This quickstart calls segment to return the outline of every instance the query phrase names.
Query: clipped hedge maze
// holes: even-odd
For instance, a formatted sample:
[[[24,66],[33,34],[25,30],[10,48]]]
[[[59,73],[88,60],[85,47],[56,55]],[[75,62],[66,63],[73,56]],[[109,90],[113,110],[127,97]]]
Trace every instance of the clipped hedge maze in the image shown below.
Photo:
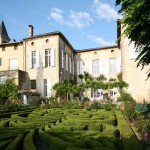
[[[132,141],[133,137],[134,147],[136,150],[140,150],[140,146],[133,133],[129,126],[127,124],[122,115],[119,111],[111,110],[113,111],[106,111],[102,109],[95,109],[91,110],[81,109],[70,109],[54,108],[52,109],[45,109],[35,110],[31,112],[27,113],[20,112],[22,113],[13,114],[8,118],[4,118],[4,114],[0,121],[0,150],[46,150],[84,150],[88,149],[93,150],[119,150],[122,146],[127,150],[131,149]],[[116,137],[115,133],[117,128],[121,131],[121,135],[123,138],[120,143],[120,138]],[[123,128],[129,128],[126,130]],[[120,144],[122,141],[122,145]]]

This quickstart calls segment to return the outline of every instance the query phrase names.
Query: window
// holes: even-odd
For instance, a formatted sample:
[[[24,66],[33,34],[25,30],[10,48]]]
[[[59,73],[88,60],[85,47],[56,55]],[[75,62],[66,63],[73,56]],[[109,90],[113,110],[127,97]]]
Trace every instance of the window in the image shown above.
[[[83,74],[83,61],[77,61],[77,75]]]
[[[18,50],[18,46],[15,45],[14,48],[14,50]]]
[[[62,48],[62,68],[64,68],[65,57],[64,56],[64,50]]]
[[[31,45],[34,45],[34,42],[31,42]]]
[[[111,97],[115,97],[117,92],[116,88],[112,88],[114,89],[110,89],[110,95]]]
[[[51,49],[45,49],[45,54],[44,58],[45,56],[44,60],[45,58],[44,65],[45,67],[54,66],[55,66],[55,55],[54,51],[55,53],[54,48],[49,48]]]
[[[111,73],[115,73],[116,71],[117,62],[116,64],[116,58],[110,58],[109,61],[109,72]]]
[[[68,72],[68,54],[66,54],[66,69]]]
[[[51,50],[50,49],[46,49],[45,52],[45,67],[51,66]]]
[[[45,42],[48,43],[49,41],[49,39],[46,39]]]
[[[31,84],[31,89],[36,89],[36,80],[30,80]]]
[[[32,68],[35,68],[36,66],[36,51],[32,51]]]
[[[10,59],[10,70],[14,70],[18,69],[18,58],[14,58]]]
[[[96,99],[103,99],[103,93],[102,89],[96,89],[98,90],[92,89],[91,90],[91,98]]]
[[[0,76],[0,84],[4,83],[6,80],[6,76]]]
[[[44,79],[44,97],[48,96],[47,95],[47,79]]]
[[[2,58],[0,58],[0,66],[2,66]]]
[[[92,60],[92,73],[95,74],[99,74],[99,60],[97,58],[96,60]]]

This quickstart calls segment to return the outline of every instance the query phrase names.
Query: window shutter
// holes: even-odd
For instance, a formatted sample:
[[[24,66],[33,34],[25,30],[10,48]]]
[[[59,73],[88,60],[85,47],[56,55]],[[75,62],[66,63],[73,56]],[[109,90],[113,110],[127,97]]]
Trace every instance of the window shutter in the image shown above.
[[[40,51],[38,51],[40,50],[36,51],[36,68],[39,68],[40,66]]]
[[[72,72],[72,71],[71,68],[72,70],[71,63],[71,57],[69,57],[69,69],[71,74]]]
[[[92,73],[92,60],[89,60],[89,66],[88,64],[89,68],[88,71],[91,75]]]
[[[68,56],[66,52],[66,69],[68,72]]]
[[[79,61],[80,68],[79,73],[79,74],[83,74],[83,61]]]
[[[61,57],[62,61],[62,68],[64,68],[64,50],[62,49],[61,53],[62,51],[62,59]]]
[[[77,61],[77,75],[79,75],[79,67],[80,69],[79,65],[80,67],[80,63],[81,62]]]
[[[72,72],[74,75],[74,61],[72,61]]]
[[[121,72],[121,57],[118,57],[117,60],[117,72]]]
[[[48,78],[47,81],[47,97],[51,97],[51,86],[52,88],[51,82],[51,78]]]
[[[32,50],[29,54],[29,62],[30,64],[29,63],[30,66],[28,67],[32,68]]]
[[[99,74],[103,74],[104,72],[103,71],[103,67],[102,60],[99,60]]]
[[[55,52],[54,48],[51,48],[51,56],[50,60],[51,62],[51,66],[55,66]]]
[[[45,49],[43,52],[43,67],[45,67]]]
[[[103,69],[105,69],[105,73],[108,74],[109,72],[109,58],[106,58],[104,61],[105,65],[104,63],[105,68]]]

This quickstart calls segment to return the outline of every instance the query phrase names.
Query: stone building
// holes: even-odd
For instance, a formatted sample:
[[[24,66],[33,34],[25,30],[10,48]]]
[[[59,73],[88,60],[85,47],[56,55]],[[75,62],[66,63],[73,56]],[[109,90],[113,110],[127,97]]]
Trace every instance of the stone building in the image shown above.
[[[140,87],[134,86],[131,84],[133,80],[128,78],[126,71],[128,67],[134,63],[126,60],[127,56],[129,52],[125,50],[130,47],[128,45],[125,38],[121,38],[120,45],[119,49],[117,45],[79,50],[74,49],[73,47],[64,35],[59,31],[51,32],[43,34],[38,35],[34,35],[34,29],[32,25],[28,26],[29,35],[21,41],[17,43],[14,39],[11,43],[3,20],[0,26],[0,83],[8,78],[12,78],[11,74],[13,73],[15,77],[16,83],[19,87],[20,90],[26,90],[39,93],[43,97],[49,97],[53,95],[52,87],[55,83],[60,82],[66,80],[74,80],[79,84],[82,82],[79,77],[84,71],[88,72],[94,76],[98,76],[101,74],[105,75],[108,79],[111,78],[116,78],[119,73],[120,73],[122,68],[123,77],[126,82],[128,82],[131,87],[129,87],[129,91],[137,100],[141,100],[146,97],[149,87],[147,81],[143,83],[135,83]],[[94,94],[92,89],[88,91],[87,96],[92,100],[96,99],[99,100],[103,99],[103,94],[101,89],[97,90]],[[146,92],[140,95],[136,95],[133,90],[141,90],[143,84],[147,85]],[[110,89],[110,96],[117,98],[117,89]],[[134,64],[135,70],[139,70],[135,66]],[[139,79],[141,71],[138,71],[139,75]],[[133,71],[132,69],[129,71]]]

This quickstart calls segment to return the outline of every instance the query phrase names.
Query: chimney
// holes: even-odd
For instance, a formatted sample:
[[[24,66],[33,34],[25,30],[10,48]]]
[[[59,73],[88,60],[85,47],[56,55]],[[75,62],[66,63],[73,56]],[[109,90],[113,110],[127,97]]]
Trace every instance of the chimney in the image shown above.
[[[34,27],[32,25],[28,25],[29,29],[29,37],[32,37],[33,35],[33,31]]]

